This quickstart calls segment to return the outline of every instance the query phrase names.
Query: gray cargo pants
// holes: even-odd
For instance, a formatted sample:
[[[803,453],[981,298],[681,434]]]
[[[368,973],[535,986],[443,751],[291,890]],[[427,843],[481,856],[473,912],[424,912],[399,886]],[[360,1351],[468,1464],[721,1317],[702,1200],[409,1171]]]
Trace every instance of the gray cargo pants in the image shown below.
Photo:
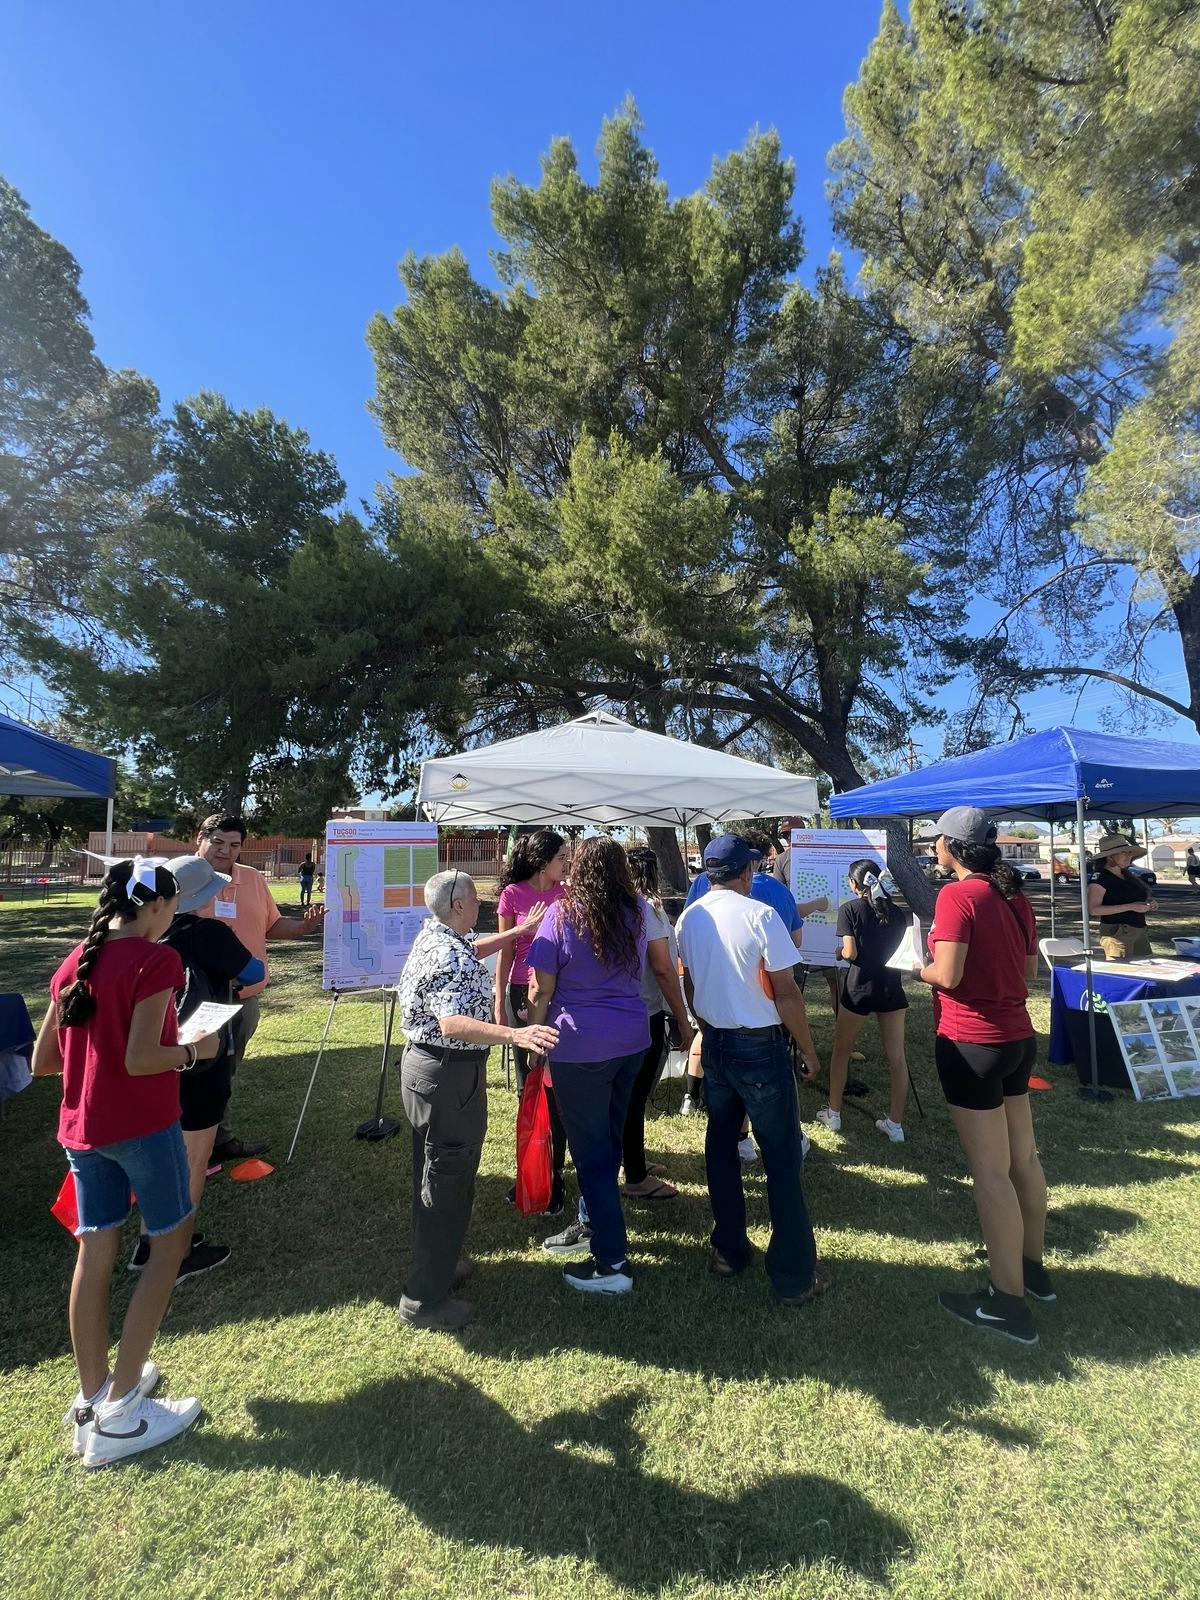
[[[402,1298],[405,1310],[429,1309],[446,1299],[468,1230],[487,1123],[486,1082],[487,1049],[458,1049],[410,1044],[404,1049],[401,1065],[402,1099],[413,1130],[412,1181],[412,1259]]]

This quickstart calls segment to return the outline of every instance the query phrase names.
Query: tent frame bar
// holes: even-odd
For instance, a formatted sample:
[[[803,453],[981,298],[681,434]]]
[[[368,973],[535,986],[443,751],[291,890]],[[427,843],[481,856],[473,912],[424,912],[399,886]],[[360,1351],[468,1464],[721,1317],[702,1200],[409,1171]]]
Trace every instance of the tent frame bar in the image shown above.
[[[1084,820],[1085,799],[1081,796],[1077,801],[1076,823],[1080,868],[1079,873],[1083,939],[1085,956],[1086,980],[1086,995],[1091,1081],[1079,1089],[1080,1098],[1097,1103],[1110,1102],[1113,1097],[1110,1091],[1100,1088],[1098,1077],[1098,1058],[1094,1001],[1092,944],[1088,900],[1088,879],[1085,867]]]

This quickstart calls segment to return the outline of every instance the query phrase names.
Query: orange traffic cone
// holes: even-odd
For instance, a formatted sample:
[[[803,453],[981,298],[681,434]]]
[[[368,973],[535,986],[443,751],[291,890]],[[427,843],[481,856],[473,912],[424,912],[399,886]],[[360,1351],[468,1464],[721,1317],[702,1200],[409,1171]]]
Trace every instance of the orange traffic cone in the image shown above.
[[[272,1165],[259,1158],[250,1158],[240,1162],[230,1169],[229,1175],[232,1180],[239,1181],[255,1181],[271,1175],[275,1170]]]

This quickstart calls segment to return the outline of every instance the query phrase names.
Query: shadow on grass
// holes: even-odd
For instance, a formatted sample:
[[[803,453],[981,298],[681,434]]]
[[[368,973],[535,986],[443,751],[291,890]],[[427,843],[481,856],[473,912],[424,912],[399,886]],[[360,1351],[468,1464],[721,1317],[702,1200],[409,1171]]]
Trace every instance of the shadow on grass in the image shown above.
[[[816,1474],[778,1474],[727,1500],[645,1470],[634,1418],[642,1396],[627,1392],[603,1401],[594,1411],[564,1410],[526,1429],[499,1404],[461,1379],[423,1378],[383,1380],[329,1404],[251,1399],[247,1405],[263,1438],[247,1443],[197,1434],[190,1452],[211,1469],[303,1471],[381,1485],[436,1534],[482,1547],[505,1546],[531,1556],[587,1560],[620,1584],[639,1590],[662,1588],[682,1578],[726,1579],[826,1561],[874,1577],[911,1547],[907,1530],[851,1488]]]

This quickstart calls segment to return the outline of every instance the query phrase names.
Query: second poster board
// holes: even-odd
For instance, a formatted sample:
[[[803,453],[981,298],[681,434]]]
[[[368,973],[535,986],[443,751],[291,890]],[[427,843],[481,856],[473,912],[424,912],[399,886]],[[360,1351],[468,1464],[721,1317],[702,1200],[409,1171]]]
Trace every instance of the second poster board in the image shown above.
[[[798,905],[824,898],[828,901],[827,909],[804,913],[805,923],[800,958],[805,964],[822,967],[845,965],[838,960],[836,932],[837,914],[842,903],[854,897],[848,878],[849,869],[857,859],[872,859],[883,869],[886,865],[886,834],[881,830],[835,829],[796,829],[791,832],[789,883]]]

